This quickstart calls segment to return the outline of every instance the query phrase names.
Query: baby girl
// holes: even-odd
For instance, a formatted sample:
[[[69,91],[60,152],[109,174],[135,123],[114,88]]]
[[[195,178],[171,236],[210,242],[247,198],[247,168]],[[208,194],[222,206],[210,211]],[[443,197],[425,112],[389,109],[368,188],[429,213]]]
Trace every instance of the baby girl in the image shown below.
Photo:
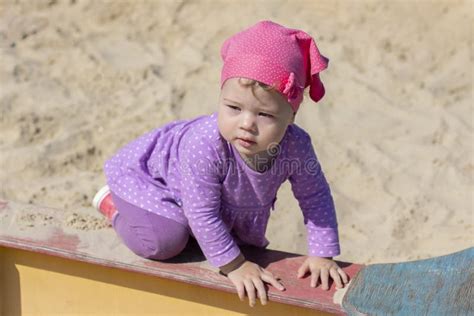
[[[331,258],[340,254],[335,208],[329,187],[315,153],[309,135],[294,123],[295,116],[302,101],[305,88],[309,87],[309,96],[316,103],[326,92],[318,74],[327,67],[328,59],[320,54],[315,42],[307,33],[296,29],[290,29],[270,21],[263,21],[228,38],[220,49],[223,62],[221,77],[221,88],[217,112],[190,120],[175,121],[149,132],[126,145],[104,164],[108,185],[98,192],[94,200],[95,206],[110,219],[115,230],[127,247],[141,257],[157,260],[164,260],[178,255],[185,247],[190,236],[196,239],[208,262],[229,278],[235,286],[241,301],[246,294],[252,307],[258,295],[263,305],[267,302],[264,281],[281,290],[285,288],[271,272],[246,259],[240,251],[240,244],[266,248],[270,242],[264,237],[271,210],[274,206],[277,192],[282,183],[289,180],[303,214],[308,236],[308,255],[294,277],[302,278],[308,272],[311,276],[310,286],[315,288],[319,281],[326,291],[331,277],[339,289],[348,281],[347,275]]]

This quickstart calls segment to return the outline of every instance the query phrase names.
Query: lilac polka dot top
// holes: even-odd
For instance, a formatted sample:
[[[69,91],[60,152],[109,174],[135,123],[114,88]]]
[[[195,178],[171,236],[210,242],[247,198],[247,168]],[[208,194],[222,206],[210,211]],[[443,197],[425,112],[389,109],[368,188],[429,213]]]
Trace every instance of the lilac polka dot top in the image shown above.
[[[274,206],[278,189],[284,181],[289,180],[295,197],[299,203],[307,230],[308,252],[309,256],[332,257],[340,253],[334,204],[329,187],[312,146],[310,136],[295,124],[289,126],[276,152],[271,166],[262,172],[257,172],[248,166],[234,147],[220,136],[217,125],[217,112],[190,120],[175,121],[143,135],[122,148],[106,162],[104,167],[109,187],[117,196],[141,208],[181,223],[190,229],[190,233],[198,242],[209,263],[215,267],[221,267],[231,262],[240,254],[239,245],[246,244],[267,248],[269,241],[264,237],[270,213]]]

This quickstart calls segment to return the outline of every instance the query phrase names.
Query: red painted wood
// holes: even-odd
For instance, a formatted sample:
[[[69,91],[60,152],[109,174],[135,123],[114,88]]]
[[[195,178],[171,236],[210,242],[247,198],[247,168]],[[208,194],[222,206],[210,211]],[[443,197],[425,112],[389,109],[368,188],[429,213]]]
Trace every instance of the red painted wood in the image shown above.
[[[217,270],[207,263],[196,241],[191,238],[187,246],[180,255],[172,259],[164,261],[154,261],[141,258],[135,255],[123,245],[110,227],[96,230],[82,230],[68,227],[66,219],[68,214],[59,210],[17,203],[10,201],[0,201],[0,211],[3,207],[0,218],[0,246],[15,248],[51,255],[108,267],[117,268],[178,281],[228,292],[236,293],[234,286],[227,277],[219,274]],[[339,314],[344,314],[341,306],[333,302],[333,296],[336,290],[333,283],[329,291],[324,291],[319,288],[311,288],[309,275],[302,279],[296,279],[296,272],[306,257],[301,255],[279,251],[261,249],[253,247],[241,247],[242,251],[247,259],[252,261],[267,269],[280,278],[287,290],[283,292],[268,286],[268,299],[272,301]],[[21,221],[15,220],[27,216],[34,217],[39,214],[49,219],[48,223],[40,222],[22,226]],[[354,277],[363,266],[349,263],[339,263],[350,277]],[[90,210],[89,216],[94,213]]]

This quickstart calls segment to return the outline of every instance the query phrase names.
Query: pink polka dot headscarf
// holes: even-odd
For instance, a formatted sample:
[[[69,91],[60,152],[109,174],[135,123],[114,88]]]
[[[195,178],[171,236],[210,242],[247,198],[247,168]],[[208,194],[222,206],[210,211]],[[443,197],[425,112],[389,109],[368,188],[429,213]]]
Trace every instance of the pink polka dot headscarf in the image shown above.
[[[265,84],[275,86],[279,92],[285,96],[293,109],[296,113],[303,99],[303,90],[310,85],[310,96],[313,101],[317,102],[324,96],[325,90],[318,73],[327,68],[329,60],[320,54],[315,42],[311,36],[300,30],[288,28],[270,21],[261,21],[253,26],[230,37],[222,44],[221,55],[224,63],[221,73],[221,88],[227,79],[235,77],[242,77],[256,80]]]

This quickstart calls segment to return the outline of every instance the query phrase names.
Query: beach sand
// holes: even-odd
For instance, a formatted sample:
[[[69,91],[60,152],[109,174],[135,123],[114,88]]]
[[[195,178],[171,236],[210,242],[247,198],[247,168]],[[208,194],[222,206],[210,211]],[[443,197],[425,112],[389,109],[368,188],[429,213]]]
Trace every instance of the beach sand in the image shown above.
[[[92,196],[106,182],[102,170],[103,162],[122,146],[142,134],[175,119],[186,119],[215,111],[219,92],[220,61],[219,48],[224,39],[260,20],[269,19],[287,26],[305,30],[315,38],[322,53],[330,59],[329,67],[321,76],[326,88],[326,96],[317,105],[306,98],[295,122],[308,131],[332,191],[337,211],[342,252],[338,259],[362,263],[389,262],[419,259],[450,253],[473,245],[473,160],[472,1],[231,1],[18,1],[0,1],[0,86],[0,198],[54,207],[68,211],[64,225],[84,230],[111,229],[99,215],[90,215]],[[301,212],[287,182],[280,190],[267,232],[269,248],[306,254],[306,233]],[[48,221],[48,215],[37,214],[21,221]]]

